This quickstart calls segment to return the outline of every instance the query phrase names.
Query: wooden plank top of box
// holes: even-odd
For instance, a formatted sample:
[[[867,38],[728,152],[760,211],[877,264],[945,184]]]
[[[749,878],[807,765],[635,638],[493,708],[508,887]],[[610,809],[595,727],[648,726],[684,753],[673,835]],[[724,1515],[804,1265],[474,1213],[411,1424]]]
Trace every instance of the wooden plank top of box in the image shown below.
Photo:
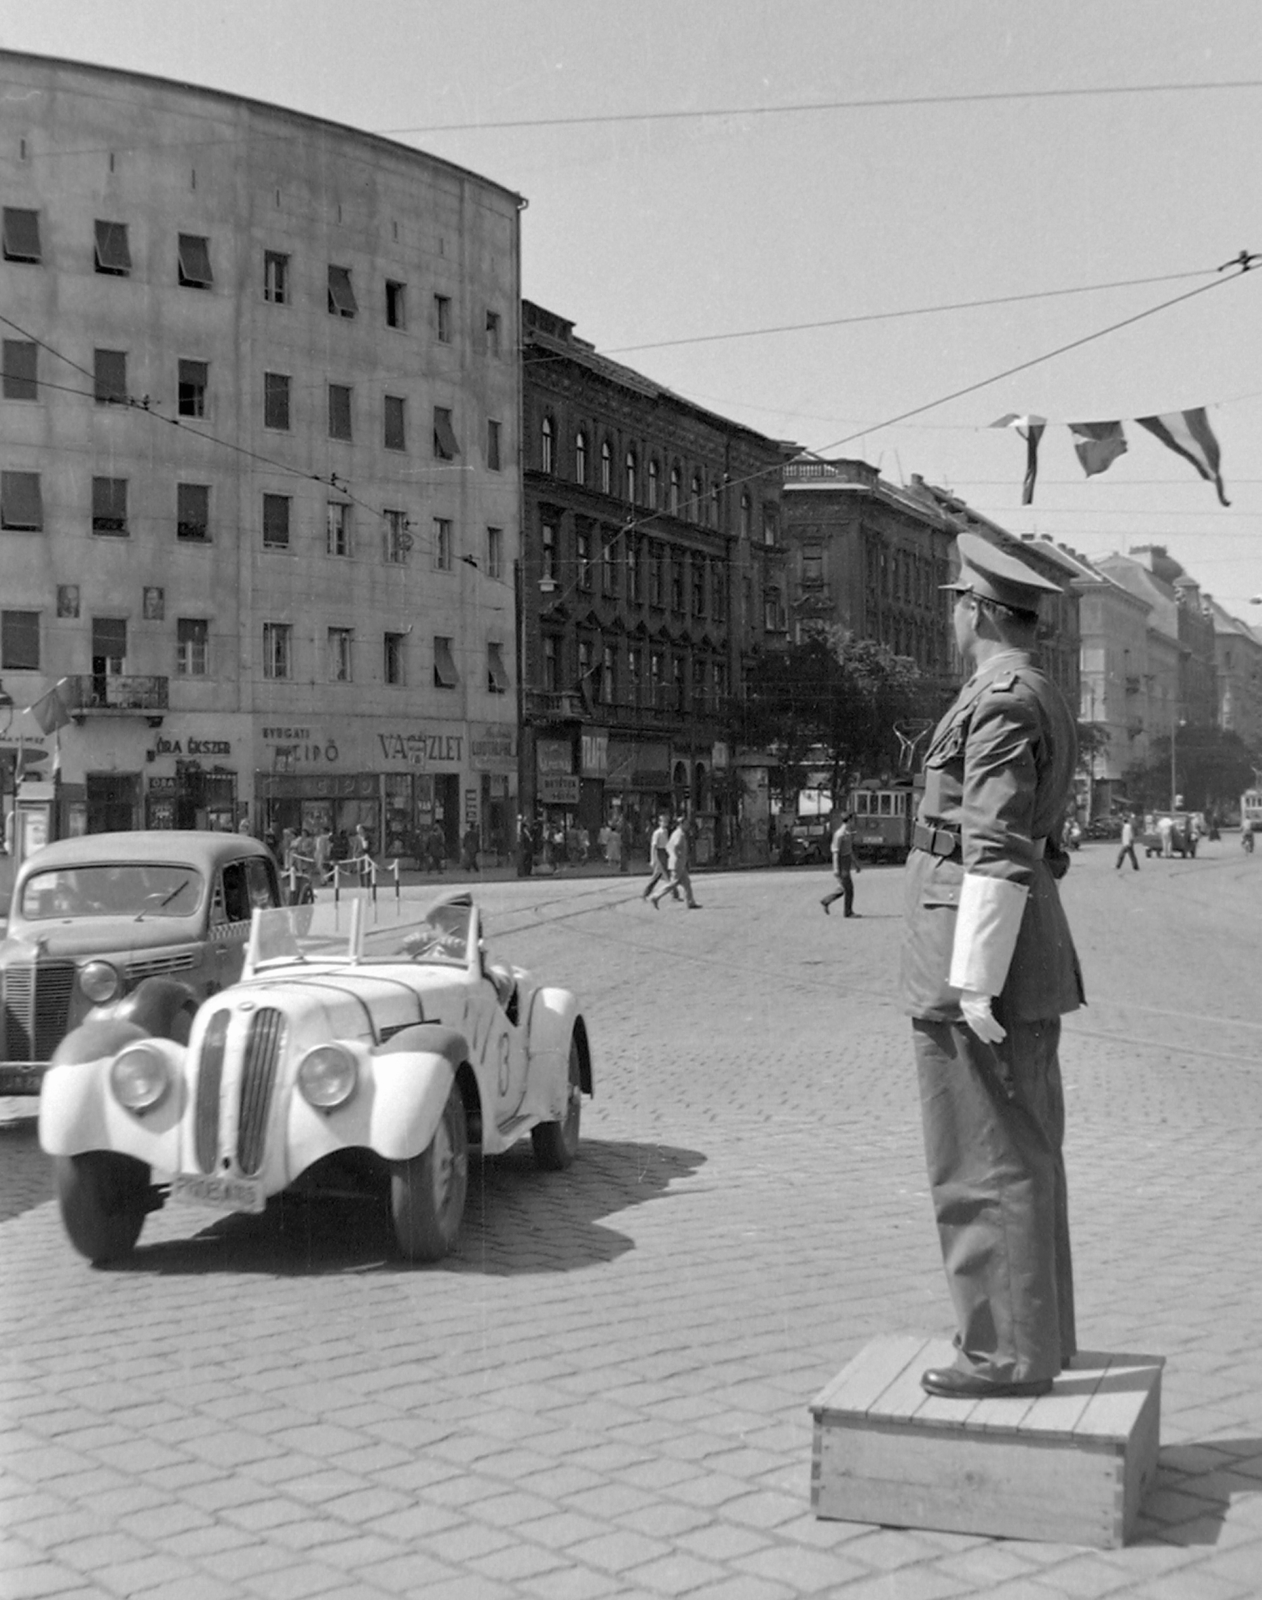
[[[930,1396],[919,1385],[924,1370],[952,1366],[956,1353],[950,1341],[903,1334],[875,1339],[810,1403],[816,1422],[863,1418],[873,1422],[901,1422],[968,1432],[994,1432],[1081,1441],[1117,1442],[1126,1439],[1155,1382],[1159,1384],[1164,1358],[1159,1356],[1081,1351],[1044,1397],[959,1401]]]

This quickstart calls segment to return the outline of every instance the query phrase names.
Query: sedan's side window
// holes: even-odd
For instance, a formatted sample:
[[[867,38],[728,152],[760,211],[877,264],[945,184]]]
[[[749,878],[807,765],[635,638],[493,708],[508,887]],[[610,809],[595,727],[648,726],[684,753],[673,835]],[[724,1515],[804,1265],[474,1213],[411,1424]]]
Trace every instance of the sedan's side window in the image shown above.
[[[262,858],[255,857],[245,863],[251,908],[266,909],[275,906],[278,902],[268,865]]]
[[[212,927],[221,926],[227,922],[227,917],[222,874],[216,873],[214,879],[212,893],[210,913],[210,923]]]
[[[233,862],[223,868],[224,900],[228,922],[250,921],[252,908],[245,862]]]

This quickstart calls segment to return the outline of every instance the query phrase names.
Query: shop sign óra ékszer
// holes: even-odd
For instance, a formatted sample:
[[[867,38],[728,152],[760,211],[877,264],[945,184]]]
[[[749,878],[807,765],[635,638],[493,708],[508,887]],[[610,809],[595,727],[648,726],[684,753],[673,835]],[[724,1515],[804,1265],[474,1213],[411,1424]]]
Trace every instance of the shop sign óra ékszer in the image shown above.
[[[170,755],[194,757],[205,756],[231,756],[231,740],[202,739],[191,737],[184,740],[159,737],[155,742],[155,751],[158,756]]]

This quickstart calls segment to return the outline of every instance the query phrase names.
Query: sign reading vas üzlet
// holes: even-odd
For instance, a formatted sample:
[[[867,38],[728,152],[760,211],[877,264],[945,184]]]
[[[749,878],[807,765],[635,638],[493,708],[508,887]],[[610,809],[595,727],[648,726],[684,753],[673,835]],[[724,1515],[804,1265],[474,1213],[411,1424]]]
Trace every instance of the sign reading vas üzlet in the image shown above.
[[[388,760],[405,762],[410,765],[425,767],[433,764],[458,765],[462,762],[463,734],[429,734],[419,731],[410,733],[381,733],[377,735],[383,757]]]

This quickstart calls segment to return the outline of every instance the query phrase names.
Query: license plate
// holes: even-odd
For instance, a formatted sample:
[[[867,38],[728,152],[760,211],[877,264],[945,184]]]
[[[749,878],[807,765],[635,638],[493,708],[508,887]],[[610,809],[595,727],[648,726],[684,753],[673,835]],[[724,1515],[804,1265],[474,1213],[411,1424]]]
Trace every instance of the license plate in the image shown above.
[[[175,1174],[170,1191],[173,1199],[184,1202],[207,1205],[229,1210],[262,1213],[265,1206],[265,1196],[261,1185],[257,1180],[233,1177]]]

